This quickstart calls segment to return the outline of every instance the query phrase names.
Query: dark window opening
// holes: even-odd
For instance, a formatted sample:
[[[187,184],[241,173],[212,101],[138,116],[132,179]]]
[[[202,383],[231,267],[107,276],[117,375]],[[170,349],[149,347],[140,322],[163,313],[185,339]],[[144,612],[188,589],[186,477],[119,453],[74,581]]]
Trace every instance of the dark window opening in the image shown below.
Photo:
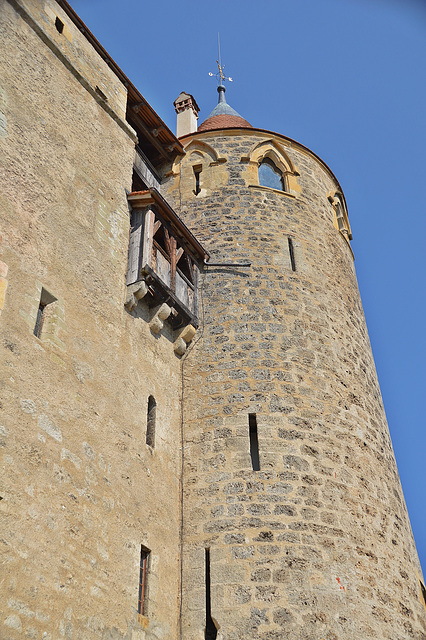
[[[57,300],[56,298],[43,288],[42,288],[39,305],[37,313],[36,321],[33,334],[40,339],[40,335],[41,337],[44,322],[46,318],[48,305],[49,305]]]
[[[258,434],[256,414],[249,414],[249,431],[250,449],[250,453],[252,465],[252,470],[256,471],[260,470],[259,447],[258,440]]]
[[[136,171],[134,169],[132,177],[132,192],[139,191],[144,191],[148,189],[147,185],[146,184],[140,177]]]
[[[294,248],[292,238],[289,237],[288,240],[289,251],[291,263],[292,270],[295,271],[296,271],[296,265],[295,261]]]
[[[285,191],[285,181],[283,176],[280,170],[276,166],[273,161],[266,157],[260,164],[258,169],[259,181],[259,185],[264,186],[278,190]]]
[[[58,18],[60,17],[56,17],[55,22],[55,26],[58,32],[61,33],[62,33],[64,28],[64,23]]]
[[[138,613],[142,615],[147,615],[147,588],[150,550],[142,546],[141,547],[140,564],[139,581],[138,604]]]
[[[210,566],[210,549],[205,549],[205,585],[206,607],[206,619],[205,636],[205,640],[215,640],[217,636],[217,629],[213,619],[211,616],[211,589]]]
[[[149,396],[148,401],[147,417],[146,438],[146,444],[153,448],[154,448],[155,444],[155,437],[156,415],[156,407],[157,407],[155,399],[153,396]]]
[[[181,254],[177,262],[177,267],[180,274],[185,276],[188,281],[192,284],[194,284],[194,279],[193,266],[192,262],[190,258],[182,249]]]
[[[194,166],[193,168],[195,179],[195,188],[194,192],[196,196],[197,195],[199,194],[201,190],[200,181],[200,175],[202,170],[202,166]]]
[[[164,226],[161,222],[157,220],[154,226],[154,243],[160,248],[168,255],[170,254],[170,247],[169,236],[167,231]]]
[[[37,316],[34,331],[34,335],[39,338],[40,337],[43,324],[44,317],[44,313],[47,305],[40,302],[39,307],[37,312]]]

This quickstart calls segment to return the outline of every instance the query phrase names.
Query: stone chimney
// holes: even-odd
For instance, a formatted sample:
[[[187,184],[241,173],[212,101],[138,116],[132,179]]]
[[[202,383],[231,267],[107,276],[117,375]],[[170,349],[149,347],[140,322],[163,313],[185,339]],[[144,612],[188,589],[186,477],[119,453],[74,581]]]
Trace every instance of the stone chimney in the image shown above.
[[[183,136],[197,131],[197,124],[199,108],[193,96],[185,92],[181,92],[177,99],[174,102],[175,110],[177,114],[177,137],[179,138]]]

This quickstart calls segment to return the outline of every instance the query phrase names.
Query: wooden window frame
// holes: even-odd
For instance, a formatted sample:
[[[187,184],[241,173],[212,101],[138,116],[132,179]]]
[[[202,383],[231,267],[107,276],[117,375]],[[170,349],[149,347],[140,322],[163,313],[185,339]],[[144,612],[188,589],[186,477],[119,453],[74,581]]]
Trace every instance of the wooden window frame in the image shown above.
[[[139,615],[146,616],[147,614],[147,602],[148,580],[150,557],[151,551],[145,547],[141,546],[139,573],[138,602],[138,606],[137,611]]]

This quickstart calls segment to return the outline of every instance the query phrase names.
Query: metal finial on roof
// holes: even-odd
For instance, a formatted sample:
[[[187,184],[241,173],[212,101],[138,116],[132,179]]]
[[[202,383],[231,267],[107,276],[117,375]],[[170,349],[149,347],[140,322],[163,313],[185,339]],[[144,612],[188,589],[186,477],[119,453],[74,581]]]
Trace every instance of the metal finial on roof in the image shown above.
[[[220,46],[220,37],[218,32],[218,60],[216,61],[218,66],[218,72],[216,73],[209,72],[209,76],[214,76],[217,78],[218,86],[218,91],[220,86],[224,87],[224,83],[226,79],[231,82],[234,80],[230,77],[226,77],[224,74],[225,65],[222,65],[221,61]],[[221,101],[220,98],[219,96],[219,101]],[[224,101],[224,94],[223,97]]]
[[[251,124],[243,118],[227,102],[225,96],[226,89],[224,84],[226,80],[232,81],[232,78],[224,76],[224,72],[225,66],[221,63],[220,44],[220,39],[218,33],[218,61],[217,59],[218,71],[216,74],[210,72],[209,75],[217,78],[218,83],[217,90],[219,94],[218,103],[206,119],[199,125],[197,130],[200,132],[222,128],[252,128]]]

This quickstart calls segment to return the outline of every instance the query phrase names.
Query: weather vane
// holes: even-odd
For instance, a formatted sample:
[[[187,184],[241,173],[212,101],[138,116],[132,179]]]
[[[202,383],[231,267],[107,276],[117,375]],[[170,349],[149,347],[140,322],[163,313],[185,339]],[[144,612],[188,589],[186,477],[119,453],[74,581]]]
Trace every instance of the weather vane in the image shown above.
[[[221,61],[220,46],[220,41],[219,32],[218,34],[218,58],[217,62],[218,68],[218,72],[216,73],[209,72],[209,76],[213,76],[217,77],[218,85],[221,84],[226,80],[231,82],[234,80],[230,77],[226,77],[224,74],[225,65],[222,65]]]

